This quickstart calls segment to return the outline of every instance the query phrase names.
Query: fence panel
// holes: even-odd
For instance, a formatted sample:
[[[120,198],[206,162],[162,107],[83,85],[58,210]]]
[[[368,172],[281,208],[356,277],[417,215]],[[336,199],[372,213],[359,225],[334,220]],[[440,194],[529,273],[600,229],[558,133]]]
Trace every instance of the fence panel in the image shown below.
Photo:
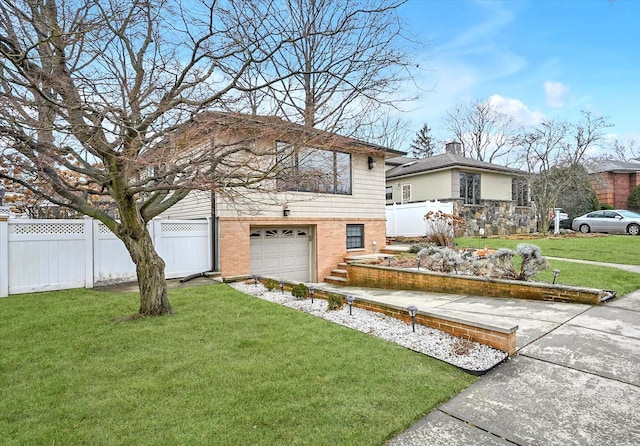
[[[388,237],[395,237],[399,236],[412,237],[420,237],[426,234],[427,228],[424,216],[430,211],[434,212],[441,211],[445,213],[453,214],[453,203],[449,202],[429,201],[405,204],[394,204],[386,206],[386,233]]]
[[[86,258],[87,254],[87,246],[91,239],[90,227],[85,220],[8,220],[8,293],[13,294],[84,287],[91,284],[91,279],[87,280]]]
[[[0,221],[0,297],[22,293],[75,288],[92,288],[94,283],[99,285],[136,280],[136,269],[123,243],[103,224],[88,218],[81,220],[49,220],[7,219],[3,217]],[[211,266],[211,236],[209,220],[164,220],[158,219],[150,223],[149,229],[157,251],[166,263],[166,278],[175,278],[210,270]]]
[[[157,251],[166,263],[165,274],[167,278],[185,277],[191,274],[211,270],[211,248],[209,220],[154,220],[154,243]]]
[[[97,220],[93,222],[94,232],[94,236],[93,271],[95,284],[104,285],[114,283],[132,281],[136,281],[136,268],[123,242],[119,239],[106,226]]]

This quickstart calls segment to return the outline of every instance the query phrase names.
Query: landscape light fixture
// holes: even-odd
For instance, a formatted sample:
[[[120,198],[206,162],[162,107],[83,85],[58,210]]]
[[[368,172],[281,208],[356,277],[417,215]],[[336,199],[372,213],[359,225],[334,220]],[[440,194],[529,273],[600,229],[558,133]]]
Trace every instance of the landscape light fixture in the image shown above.
[[[257,275],[253,275],[252,277],[254,282],[254,286],[257,286],[258,281],[258,277]]]
[[[279,283],[279,284],[282,294],[284,294],[284,280],[280,280]]]
[[[370,170],[375,168],[376,166],[376,162],[373,157],[369,156],[368,159],[368,167]]]
[[[0,184],[0,206],[4,206],[4,197],[6,193],[6,190],[3,184]]]
[[[560,273],[560,270],[556,269],[554,269],[553,272],[553,280],[552,284],[555,284],[556,282],[556,280]]]
[[[350,295],[349,294],[346,298],[346,300],[349,306],[349,314],[352,315],[352,307],[354,300],[354,296]]]
[[[417,267],[418,271],[420,269],[421,259],[420,257],[416,257],[417,263]]]
[[[315,288],[313,287],[309,287],[309,291],[311,299],[311,302],[313,305],[314,299]]]
[[[413,305],[410,305],[407,309],[412,320],[412,331],[415,332],[415,318],[418,310],[417,306]]]
[[[387,257],[388,262],[388,266],[391,267],[391,264],[393,256],[388,256],[390,257]]]
[[[284,217],[288,217],[290,214],[290,210],[288,206],[286,205],[284,206],[283,207],[283,215]]]

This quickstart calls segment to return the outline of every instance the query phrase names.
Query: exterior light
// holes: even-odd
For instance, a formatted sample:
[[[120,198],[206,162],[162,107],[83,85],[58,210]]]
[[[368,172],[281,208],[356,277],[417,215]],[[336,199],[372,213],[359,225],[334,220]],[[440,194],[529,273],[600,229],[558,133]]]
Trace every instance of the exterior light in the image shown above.
[[[415,318],[418,310],[417,306],[413,305],[410,305],[407,309],[412,320],[412,331],[415,332]]]
[[[418,257],[416,258],[417,262],[417,267],[418,271],[420,269],[421,259],[422,258]]]
[[[313,287],[309,287],[309,291],[311,299],[311,302],[313,305],[314,299],[315,288]]]
[[[556,282],[556,280],[560,273],[560,270],[556,269],[554,269],[553,272],[553,284],[557,283]]]
[[[290,210],[288,206],[286,205],[284,205],[283,208],[283,215],[284,217],[288,217],[290,214]]]
[[[370,170],[376,167],[376,162],[373,157],[369,156],[368,159],[368,167]]]
[[[279,283],[279,284],[282,294],[284,294],[284,280],[280,280]]]
[[[258,281],[258,277],[257,275],[253,275],[252,277],[254,282],[254,286],[257,286]]]
[[[6,190],[3,184],[0,184],[0,206],[4,206],[4,198],[6,191]]]
[[[354,296],[350,295],[349,294],[346,298],[346,300],[349,306],[349,314],[352,315],[352,306],[355,299],[354,300]]]
[[[393,256],[388,256],[390,257],[387,257],[388,262],[388,266],[391,267],[392,257]]]

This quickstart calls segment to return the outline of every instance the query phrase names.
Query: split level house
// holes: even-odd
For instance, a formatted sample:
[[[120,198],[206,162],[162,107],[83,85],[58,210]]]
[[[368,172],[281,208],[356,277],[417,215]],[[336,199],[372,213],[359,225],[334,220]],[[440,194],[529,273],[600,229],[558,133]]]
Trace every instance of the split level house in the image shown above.
[[[619,161],[602,161],[589,168],[590,181],[600,203],[609,205],[616,209],[626,209],[629,196],[635,187],[640,185],[640,157],[627,162]]]
[[[466,224],[465,235],[503,235],[534,232],[536,228],[535,210],[531,198],[527,172],[462,156],[460,142],[447,143],[445,153],[421,159],[398,157],[387,160],[386,181],[386,205],[411,203],[437,200],[441,202],[453,203],[454,214],[463,218]]]
[[[193,191],[184,199],[164,213],[163,217],[185,219],[212,218],[214,228],[213,267],[225,277],[243,275],[256,275],[300,282],[323,281],[346,256],[373,253],[384,247],[386,237],[385,230],[384,171],[385,159],[405,153],[359,140],[290,123],[276,117],[258,116],[208,112],[196,117],[195,122],[199,129],[191,142],[193,147],[202,146],[215,151],[216,147],[251,146],[251,153],[262,154],[251,167],[264,173],[273,168],[273,173],[249,189],[205,191]],[[280,157],[282,162],[274,164],[273,160]]]

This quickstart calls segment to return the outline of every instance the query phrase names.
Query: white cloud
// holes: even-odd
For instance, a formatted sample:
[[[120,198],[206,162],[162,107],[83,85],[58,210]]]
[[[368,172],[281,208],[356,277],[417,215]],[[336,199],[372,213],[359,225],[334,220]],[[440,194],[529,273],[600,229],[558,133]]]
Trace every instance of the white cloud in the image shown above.
[[[540,123],[545,119],[545,115],[541,112],[530,110],[523,102],[518,99],[508,98],[498,95],[493,95],[489,97],[489,103],[497,108],[497,109],[506,114],[513,117],[516,121],[524,125],[536,125]]]
[[[565,104],[566,97],[571,89],[560,82],[554,81],[546,81],[544,84],[544,88],[546,96],[546,102],[550,107],[555,108],[562,108]]]

